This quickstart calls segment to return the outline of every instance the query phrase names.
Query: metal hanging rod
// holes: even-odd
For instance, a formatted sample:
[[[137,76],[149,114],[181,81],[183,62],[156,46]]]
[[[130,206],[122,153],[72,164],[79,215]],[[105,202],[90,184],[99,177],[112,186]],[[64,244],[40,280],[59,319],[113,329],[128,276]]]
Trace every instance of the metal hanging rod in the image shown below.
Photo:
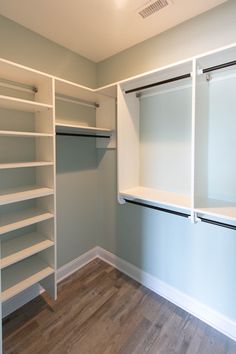
[[[98,108],[99,106],[99,104],[92,102],[84,101],[76,98],[63,95],[57,94],[56,95],[56,99],[61,101],[66,102],[72,103],[80,105],[94,108]]]
[[[63,136],[67,136],[86,137],[101,138],[105,138],[109,139],[110,137],[110,135],[99,135],[93,134],[77,133],[67,133],[57,132],[56,135]]]
[[[37,87],[21,84],[17,82],[13,82],[9,80],[1,79],[0,77],[0,86],[2,87],[9,88],[24,92],[32,93],[34,94],[38,92],[38,91]]]
[[[132,200],[126,199],[127,198],[123,199],[128,203],[137,205],[152,209],[167,213],[172,214],[183,217],[188,218],[190,217],[190,214],[185,213],[167,209],[155,206],[140,202]],[[233,230],[236,230],[236,226],[234,225],[229,224],[213,220],[207,219],[202,217],[198,217],[201,221],[202,222],[218,226]]]
[[[224,68],[236,65],[236,60],[228,62],[225,63],[210,67],[206,68],[202,70],[203,73],[207,73],[212,71],[219,70],[223,68]]]
[[[146,85],[142,86],[127,90],[124,92],[127,94],[143,90],[148,89],[153,87],[158,86],[169,83],[180,80],[192,77],[190,73],[179,76],[175,77],[161,81]]]

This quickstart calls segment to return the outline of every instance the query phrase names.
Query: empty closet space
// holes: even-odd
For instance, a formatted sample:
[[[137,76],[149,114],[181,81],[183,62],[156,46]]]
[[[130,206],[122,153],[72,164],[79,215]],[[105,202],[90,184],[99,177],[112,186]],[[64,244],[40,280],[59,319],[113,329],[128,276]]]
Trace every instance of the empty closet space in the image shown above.
[[[232,221],[236,219],[236,186],[235,182],[236,176],[236,159],[235,155],[236,147],[235,133],[236,125],[236,107],[235,103],[236,81],[236,67],[235,63],[236,51],[235,47],[218,53],[210,55],[199,59],[197,62],[198,71],[196,89],[196,138],[195,147],[196,151],[195,172],[195,207],[201,214],[208,214],[214,216],[219,216]]]
[[[120,198],[137,199],[183,209],[191,208],[191,177],[192,111],[192,63],[188,62],[183,64],[137,79],[120,86],[118,98],[118,162],[119,188]]]

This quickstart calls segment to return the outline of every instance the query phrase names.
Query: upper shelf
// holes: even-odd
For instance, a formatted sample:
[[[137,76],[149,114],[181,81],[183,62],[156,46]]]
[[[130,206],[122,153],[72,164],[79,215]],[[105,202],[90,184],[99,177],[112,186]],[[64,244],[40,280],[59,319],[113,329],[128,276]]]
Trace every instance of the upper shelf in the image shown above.
[[[47,111],[47,110],[52,108],[54,106],[48,104],[40,103],[33,101],[26,100],[18,98],[14,98],[9,96],[0,95],[0,107],[10,109],[23,111],[28,112],[38,112]]]
[[[56,123],[56,132],[59,133],[78,134],[83,134],[87,135],[92,134],[99,136],[104,135],[109,136],[107,137],[111,136],[112,132],[110,129],[94,127],[80,125],[74,124],[70,124]]]

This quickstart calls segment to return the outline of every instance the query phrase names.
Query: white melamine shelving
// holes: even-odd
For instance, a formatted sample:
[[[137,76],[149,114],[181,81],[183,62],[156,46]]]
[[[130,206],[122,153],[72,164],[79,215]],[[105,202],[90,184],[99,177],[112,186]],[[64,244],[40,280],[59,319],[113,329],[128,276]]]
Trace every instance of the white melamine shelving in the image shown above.
[[[38,167],[47,166],[51,166],[55,163],[52,162],[42,161],[37,161],[33,162],[25,162],[7,163],[0,163],[0,170],[3,169],[8,169],[23,168]]]
[[[53,134],[40,133],[19,131],[18,131],[0,130],[0,136],[7,137],[27,137],[31,138],[38,137],[53,137]]]
[[[32,199],[41,197],[51,195],[54,193],[53,189],[45,187],[39,186],[24,186],[26,187],[9,188],[11,189],[4,190],[0,190],[0,206],[3,205],[17,202]]]
[[[51,247],[54,246],[54,242],[37,232],[34,232],[2,242],[1,247],[1,267],[2,269],[7,267],[22,260],[42,251]]]
[[[35,224],[48,219],[53,218],[54,215],[52,213],[44,211],[39,209],[33,208],[29,209],[28,209],[20,211],[5,213],[1,215],[0,216],[0,235],[5,233],[25,227],[31,225]]]
[[[39,282],[53,273],[54,269],[51,267],[38,256],[36,255],[26,259],[2,270],[2,291],[1,298],[2,302],[8,300],[19,293],[31,286]]]
[[[158,204],[159,206],[191,210],[191,177],[192,159],[191,155],[192,117],[192,79],[189,75],[192,71],[192,61],[177,66],[136,79],[121,84],[118,89],[118,180],[119,200],[122,204],[125,198],[138,200],[144,202]],[[183,75],[188,75],[186,78],[147,89],[137,89],[138,95],[134,92],[126,92],[128,91],[158,82],[162,82]]]
[[[50,109],[52,109],[52,105],[45,104],[27,100],[12,97],[0,95],[0,107],[3,108],[28,112],[41,112],[46,111]]]
[[[80,124],[70,124],[56,123],[56,132],[63,133],[73,133],[77,134],[82,133],[87,134],[106,135],[110,136],[112,133],[113,132],[109,129],[95,127],[79,125]]]
[[[128,199],[133,200],[135,199],[141,201],[146,201],[147,203],[151,203],[158,204],[169,207],[185,209],[189,210],[191,207],[191,201],[189,196],[187,195],[158,190],[153,189],[144,187],[135,187],[137,188],[133,188],[122,191],[120,193],[121,196]]]

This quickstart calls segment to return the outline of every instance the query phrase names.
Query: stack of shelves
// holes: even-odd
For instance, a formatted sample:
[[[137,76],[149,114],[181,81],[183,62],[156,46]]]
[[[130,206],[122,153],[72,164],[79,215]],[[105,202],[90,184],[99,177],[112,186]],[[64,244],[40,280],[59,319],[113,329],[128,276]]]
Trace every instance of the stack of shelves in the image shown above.
[[[55,249],[56,245],[55,228],[55,148],[53,90],[53,80],[48,76],[1,59],[0,64],[0,207],[1,266],[1,303],[8,300],[34,284],[39,283],[47,290],[54,299],[56,298],[56,264]]]

